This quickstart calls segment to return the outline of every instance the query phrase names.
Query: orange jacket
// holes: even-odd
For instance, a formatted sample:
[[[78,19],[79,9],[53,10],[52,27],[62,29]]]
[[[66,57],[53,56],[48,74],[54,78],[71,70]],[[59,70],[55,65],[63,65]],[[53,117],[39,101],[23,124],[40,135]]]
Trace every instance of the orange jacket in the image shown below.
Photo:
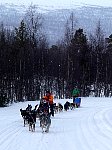
[[[49,104],[53,104],[53,96],[51,95],[49,96],[45,96],[43,97],[45,100],[49,102]]]

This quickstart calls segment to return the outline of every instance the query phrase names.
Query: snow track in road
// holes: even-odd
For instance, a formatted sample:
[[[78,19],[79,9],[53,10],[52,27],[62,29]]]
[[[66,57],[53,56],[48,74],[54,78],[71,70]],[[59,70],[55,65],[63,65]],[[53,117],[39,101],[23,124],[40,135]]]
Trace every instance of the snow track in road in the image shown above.
[[[25,126],[27,127],[23,127],[23,121],[19,111],[20,108],[24,108],[26,107],[28,103],[32,104],[34,107],[36,104],[36,102],[28,102],[15,104],[14,105],[7,108],[1,109],[0,107],[0,115],[1,113],[0,122],[0,150],[55,150],[69,150],[67,149],[74,150],[112,150],[112,114],[112,100],[111,98],[105,99],[107,98],[83,98],[82,101],[81,107],[73,110],[70,110],[66,112],[64,111],[60,113],[55,114],[55,118],[51,117],[52,122],[49,133],[42,133],[42,131],[40,127],[39,126],[39,120],[37,119],[36,127],[36,131],[34,132],[29,132],[28,129],[28,125]],[[67,100],[56,100],[56,102],[60,101],[63,105]],[[73,100],[68,100],[71,101]]]
[[[93,137],[93,149],[99,149],[97,150],[104,148],[102,149],[110,150],[111,148],[109,144],[108,146],[108,142],[107,139],[106,134],[103,133],[101,129],[101,126],[105,126],[103,124],[105,123],[101,121],[103,120],[99,120],[101,119],[99,118],[98,123],[95,119],[95,116],[100,114],[101,116],[101,111],[97,111],[99,112],[94,113],[88,117],[88,130],[90,133],[92,139]],[[91,125],[92,122],[93,125]]]
[[[0,141],[0,146],[2,146],[2,150],[4,150],[11,149],[12,145],[14,149],[14,146],[16,150],[18,146],[17,141],[17,139],[22,132],[23,128],[22,130],[21,126],[18,126],[17,122],[13,124],[12,122],[12,126],[10,125],[6,127],[8,128],[6,128],[2,131],[1,132],[3,133],[0,133],[0,138],[1,136]]]

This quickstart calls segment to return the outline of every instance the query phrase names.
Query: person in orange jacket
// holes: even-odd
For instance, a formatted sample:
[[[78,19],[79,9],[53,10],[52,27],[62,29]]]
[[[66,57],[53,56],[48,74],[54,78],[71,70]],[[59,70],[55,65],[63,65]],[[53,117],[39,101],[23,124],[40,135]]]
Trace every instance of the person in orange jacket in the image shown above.
[[[53,96],[50,91],[46,91],[46,96],[43,97],[43,99],[44,99],[49,103],[50,109],[50,113],[53,117],[54,115],[54,111],[53,98],[54,100]]]

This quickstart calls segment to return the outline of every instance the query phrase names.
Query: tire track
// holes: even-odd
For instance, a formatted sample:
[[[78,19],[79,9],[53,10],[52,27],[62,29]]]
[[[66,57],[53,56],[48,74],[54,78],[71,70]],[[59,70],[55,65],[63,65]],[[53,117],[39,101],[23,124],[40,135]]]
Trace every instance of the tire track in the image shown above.
[[[94,149],[88,138],[87,134],[89,134],[91,133],[88,133],[88,129],[87,131],[88,127],[84,128],[83,126],[85,121],[86,125],[87,125],[86,121],[87,123],[87,117],[90,117],[88,116],[87,116],[85,117],[82,119],[81,118],[81,122],[79,124],[80,131],[80,135],[82,135],[81,144],[80,142],[81,146],[83,144],[84,145],[83,148],[84,146],[83,150],[94,150]],[[90,115],[90,114],[89,113],[89,115]],[[80,137],[79,138],[80,140]]]
[[[110,108],[107,112],[102,115],[104,115],[104,119],[107,124],[108,124],[109,128],[108,128],[111,133],[112,131],[112,118],[110,122],[110,118],[107,118],[111,115],[109,114],[112,114],[112,109]]]
[[[101,111],[99,111],[101,112],[96,115],[94,115],[94,118],[93,118],[96,125],[100,134],[106,138],[107,138],[107,140],[111,142],[111,140],[110,140],[112,137],[112,126],[110,126],[110,123],[109,125],[107,118],[106,120],[105,116],[108,112],[109,110],[110,112],[109,108]],[[99,119],[100,117],[100,121]]]
[[[98,127],[97,123],[94,118],[97,114],[98,116],[98,112],[99,113],[103,110],[98,111],[100,110],[97,111],[93,113],[90,114],[92,115],[89,115],[87,123],[88,125],[88,131],[90,132],[91,138],[94,138],[96,140],[92,141],[96,143],[95,146],[96,144],[95,148],[94,145],[93,143],[94,150],[96,148],[97,149],[102,149],[111,150],[111,146],[109,146],[107,137],[105,137],[105,135],[101,132],[99,127]],[[105,141],[107,142],[104,142]]]
[[[112,147],[108,146],[108,142],[107,140],[107,144],[103,142],[99,139],[102,139],[103,135],[100,133],[99,135],[99,130],[95,122],[94,121],[94,115],[98,114],[100,112],[98,109],[97,111],[93,113],[91,112],[92,113],[88,112],[88,114],[86,111],[87,116],[86,114],[83,118],[79,119],[82,121],[78,122],[79,123],[79,127],[77,131],[76,129],[77,133],[76,136],[78,137],[78,141],[80,145],[83,145],[83,147],[81,147],[81,149],[86,150],[91,150],[89,149],[93,150],[96,149],[94,150],[99,149],[97,150],[104,148],[104,146],[106,150],[111,150],[111,148]]]
[[[17,123],[13,122],[15,123],[12,123],[12,127],[11,124],[6,128],[1,131],[1,135],[0,138],[1,136],[0,141],[0,147],[2,147],[2,149],[7,150],[8,148],[8,146],[9,148],[11,144],[14,143],[15,139],[17,143],[17,140],[16,140],[19,134],[20,135],[22,133],[23,129],[22,130],[21,126],[18,126]]]

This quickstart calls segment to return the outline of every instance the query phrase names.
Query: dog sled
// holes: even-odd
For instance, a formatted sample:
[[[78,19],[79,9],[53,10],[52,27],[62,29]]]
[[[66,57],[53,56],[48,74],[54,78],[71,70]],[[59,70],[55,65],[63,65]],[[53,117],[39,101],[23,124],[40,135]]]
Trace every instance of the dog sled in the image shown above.
[[[75,98],[73,103],[74,103],[76,108],[80,107],[81,102],[81,98],[77,97]]]

